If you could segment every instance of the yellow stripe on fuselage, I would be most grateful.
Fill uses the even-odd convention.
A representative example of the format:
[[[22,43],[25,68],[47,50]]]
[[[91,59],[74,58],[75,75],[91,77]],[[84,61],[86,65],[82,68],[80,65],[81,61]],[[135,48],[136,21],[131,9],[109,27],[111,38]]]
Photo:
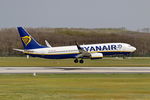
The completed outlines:
[[[25,54],[29,54],[42,55],[58,55],[71,54],[79,54],[81,53],[77,52],[72,53],[74,52],[70,53],[52,53],[46,54],[36,53],[24,52]],[[132,52],[130,51],[92,51],[87,53],[97,53],[110,52]]]

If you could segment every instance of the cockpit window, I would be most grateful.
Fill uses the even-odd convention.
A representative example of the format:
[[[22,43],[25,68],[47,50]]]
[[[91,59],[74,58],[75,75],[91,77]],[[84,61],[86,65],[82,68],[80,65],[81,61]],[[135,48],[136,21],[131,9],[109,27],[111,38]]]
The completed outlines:
[[[131,45],[130,44],[126,44],[127,47],[131,47]]]

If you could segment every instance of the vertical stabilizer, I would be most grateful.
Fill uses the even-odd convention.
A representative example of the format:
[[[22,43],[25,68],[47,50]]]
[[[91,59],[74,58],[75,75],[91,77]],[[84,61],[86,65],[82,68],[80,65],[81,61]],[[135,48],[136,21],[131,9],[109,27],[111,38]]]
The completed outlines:
[[[26,30],[21,27],[16,27],[18,28],[18,32],[19,32],[22,43],[24,47],[24,49],[34,49],[41,48],[45,48],[45,46],[40,45],[29,33],[25,31]]]

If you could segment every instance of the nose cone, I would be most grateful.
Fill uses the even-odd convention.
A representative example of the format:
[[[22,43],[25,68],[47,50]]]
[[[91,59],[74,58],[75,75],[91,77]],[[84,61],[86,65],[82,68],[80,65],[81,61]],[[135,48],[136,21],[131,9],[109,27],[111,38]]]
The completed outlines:
[[[137,50],[136,49],[135,47],[132,47],[132,50],[133,52]]]

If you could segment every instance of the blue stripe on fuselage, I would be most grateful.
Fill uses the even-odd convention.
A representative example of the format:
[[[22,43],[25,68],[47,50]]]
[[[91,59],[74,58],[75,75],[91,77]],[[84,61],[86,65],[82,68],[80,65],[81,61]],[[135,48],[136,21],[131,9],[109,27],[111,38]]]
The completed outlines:
[[[50,59],[61,59],[70,58],[74,58],[79,54],[68,54],[54,55],[47,55],[33,54],[27,54],[33,57],[38,57]]]

